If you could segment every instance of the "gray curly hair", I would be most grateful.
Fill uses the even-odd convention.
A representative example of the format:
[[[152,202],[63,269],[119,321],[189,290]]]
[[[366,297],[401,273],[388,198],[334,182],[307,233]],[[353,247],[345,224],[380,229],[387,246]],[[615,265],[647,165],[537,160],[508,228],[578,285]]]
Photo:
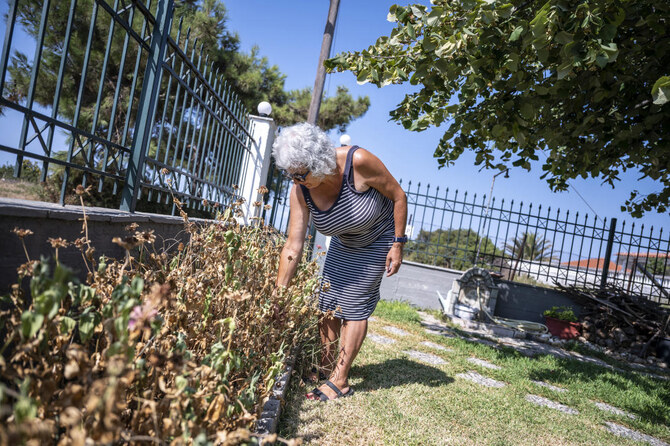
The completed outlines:
[[[336,170],[336,151],[326,133],[316,126],[308,123],[300,123],[283,129],[273,144],[272,154],[278,167],[284,170],[297,170],[305,168],[309,169],[312,175],[317,178],[321,178],[332,173]]]

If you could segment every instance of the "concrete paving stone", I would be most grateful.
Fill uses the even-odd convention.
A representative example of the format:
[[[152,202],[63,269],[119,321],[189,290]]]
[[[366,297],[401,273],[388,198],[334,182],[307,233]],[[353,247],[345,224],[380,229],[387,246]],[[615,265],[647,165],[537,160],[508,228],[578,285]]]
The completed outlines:
[[[612,413],[618,415],[625,416],[631,419],[635,419],[638,418],[634,415],[612,406],[605,403],[599,402],[594,402],[595,406],[604,411]]]
[[[368,333],[366,337],[376,343],[382,344],[386,344],[386,345],[395,343],[396,341],[394,339],[372,333]]]
[[[533,383],[539,386],[544,387],[557,392],[567,392],[567,389],[561,388],[542,381],[536,381],[532,380]]]
[[[501,367],[484,360],[477,358],[468,358],[467,361],[474,364],[487,368],[496,370],[500,370],[502,368]]]
[[[653,446],[670,446],[669,444],[661,440],[651,436],[638,432],[615,423],[609,422],[605,422],[607,430],[615,435],[630,439],[636,441],[641,442],[645,442]]]
[[[562,412],[567,414],[576,415],[580,413],[577,410],[561,404],[550,400],[541,396],[528,394],[525,399],[530,402],[537,405],[542,406],[548,407]]]
[[[474,371],[470,371],[463,374],[457,374],[456,376],[476,383],[488,387],[501,388],[507,385],[503,382],[498,381],[491,378],[486,377]]]
[[[381,328],[388,332],[402,337],[407,336],[410,334],[408,332],[402,329],[392,326],[385,326]]]
[[[445,360],[435,355],[429,353],[425,353],[414,350],[404,351],[404,353],[417,360],[433,365],[443,365],[447,363]]]
[[[667,381],[670,380],[670,377],[651,373],[638,372],[639,374],[650,377],[656,379],[663,380]]]
[[[425,341],[420,344],[437,350],[445,351],[449,352],[454,350],[450,348],[448,348],[439,344],[428,341]]]
[[[432,315],[418,310],[418,314],[422,320],[422,322],[424,322],[428,324],[433,324],[444,325],[444,324]]]
[[[424,325],[424,328],[427,333],[440,335],[445,337],[452,338],[457,337],[451,331],[443,328],[439,326],[431,325]]]

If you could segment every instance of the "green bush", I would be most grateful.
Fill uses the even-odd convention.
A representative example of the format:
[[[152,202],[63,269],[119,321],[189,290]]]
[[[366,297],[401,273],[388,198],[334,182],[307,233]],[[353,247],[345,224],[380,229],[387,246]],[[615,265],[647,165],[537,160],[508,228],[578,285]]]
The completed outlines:
[[[566,321],[573,322],[577,322],[577,319],[572,308],[567,306],[553,306],[553,307],[543,312],[543,316]]]

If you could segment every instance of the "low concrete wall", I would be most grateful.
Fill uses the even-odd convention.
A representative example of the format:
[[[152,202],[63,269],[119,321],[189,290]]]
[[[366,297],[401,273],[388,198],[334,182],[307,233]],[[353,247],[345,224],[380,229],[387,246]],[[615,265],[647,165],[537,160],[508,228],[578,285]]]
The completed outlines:
[[[384,276],[381,286],[381,298],[390,301],[406,301],[417,307],[438,310],[442,309],[437,297],[437,290],[446,298],[448,292],[452,287],[452,282],[462,276],[464,272],[405,261],[396,275],[389,277]],[[499,289],[494,315],[506,318],[544,323],[543,311],[554,306],[572,306],[575,313],[578,317],[582,307],[577,304],[566,294],[556,290],[502,280],[493,280]]]
[[[495,311],[495,315],[500,317],[521,320],[544,323],[543,311],[554,306],[571,306],[576,316],[580,314],[582,307],[571,299],[567,294],[557,290],[503,280],[494,280],[499,289]]]
[[[441,306],[438,300],[437,290],[445,297],[452,286],[452,282],[464,273],[460,271],[426,265],[408,261],[403,261],[402,265],[397,274],[390,277],[384,276],[382,280],[380,291],[382,299],[392,301],[396,300],[407,301],[413,305],[422,308],[441,310]]]
[[[4,198],[0,198],[0,293],[6,293],[17,280],[16,268],[27,260],[20,239],[11,232],[13,228],[30,229],[34,234],[25,238],[27,250],[31,259],[38,259],[42,256],[54,257],[54,251],[47,241],[49,237],[56,238],[61,237],[71,242],[82,236],[82,225],[83,215],[82,208],[77,206],[61,206],[56,204]],[[187,241],[188,237],[184,230],[183,220],[179,217],[145,213],[130,213],[110,209],[87,207],[86,212],[88,219],[88,233],[97,258],[102,255],[114,258],[123,258],[125,251],[111,241],[113,237],[123,237],[130,234],[124,229],[130,223],[138,223],[138,230],[153,230],[156,237],[155,247],[157,251],[174,246],[181,241]],[[74,246],[59,250],[59,258],[63,264],[75,269],[80,279],[85,279],[86,270],[80,251]],[[210,220],[190,219],[197,222],[207,222]]]

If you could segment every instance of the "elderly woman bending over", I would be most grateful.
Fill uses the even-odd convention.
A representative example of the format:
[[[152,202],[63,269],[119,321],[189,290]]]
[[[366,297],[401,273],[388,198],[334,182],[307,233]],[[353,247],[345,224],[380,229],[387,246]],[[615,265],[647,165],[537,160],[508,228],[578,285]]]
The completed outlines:
[[[319,328],[322,347],[319,375],[328,377],[324,384],[307,394],[306,398],[322,401],[354,394],[348,383],[349,371],[367,333],[367,320],[373,312],[380,297],[379,289],[384,271],[389,277],[397,272],[402,262],[404,243],[408,240],[404,234],[407,211],[406,195],[398,183],[380,160],[367,150],[354,146],[334,147],[325,133],[312,124],[302,123],[284,129],[273,144],[273,155],[277,164],[294,182],[290,195],[290,215],[287,241],[281,253],[277,282],[277,286],[287,286],[295,273],[302,251],[310,213],[317,229],[323,234],[332,237],[323,268],[323,284],[319,298],[319,309],[324,312],[333,312],[334,317],[321,317]]]

